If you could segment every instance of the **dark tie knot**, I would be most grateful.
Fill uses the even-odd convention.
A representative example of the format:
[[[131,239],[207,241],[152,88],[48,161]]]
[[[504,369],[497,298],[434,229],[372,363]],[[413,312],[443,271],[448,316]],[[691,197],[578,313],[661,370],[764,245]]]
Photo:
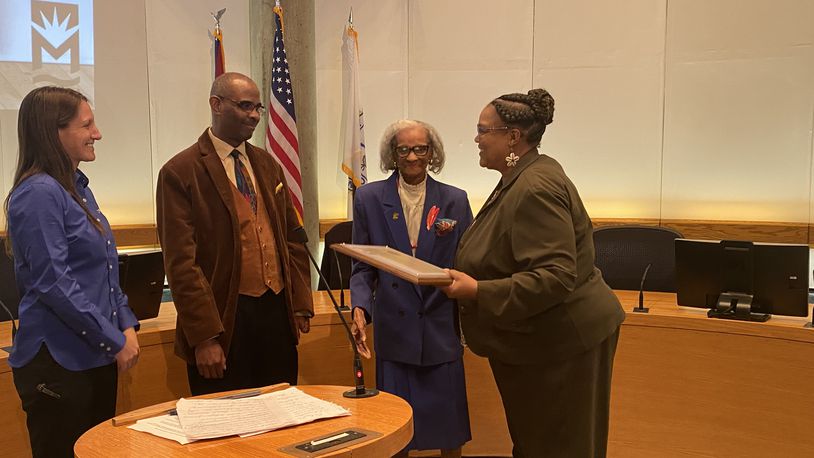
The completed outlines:
[[[236,149],[234,149],[230,154],[235,160],[239,160],[240,155],[240,151]]]

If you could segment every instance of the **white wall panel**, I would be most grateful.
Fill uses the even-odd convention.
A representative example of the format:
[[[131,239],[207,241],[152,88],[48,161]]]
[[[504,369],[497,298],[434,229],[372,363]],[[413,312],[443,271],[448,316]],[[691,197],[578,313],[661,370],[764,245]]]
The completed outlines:
[[[810,1],[763,1],[746,2],[726,1],[713,2],[693,1],[671,2],[668,10],[665,121],[663,218],[740,220],[808,221],[811,180],[811,137],[814,78],[814,58],[812,54],[814,6]]]
[[[150,151],[149,96],[147,81],[147,67],[144,1],[117,0],[106,2],[95,2],[94,26],[95,30],[95,118],[103,137],[96,148],[96,161],[80,166],[90,177],[91,186],[103,212],[113,224],[154,223],[153,186]]]
[[[589,67],[542,69],[535,74],[535,85],[547,88],[555,99],[554,120],[543,137],[541,151],[558,160],[577,187],[592,217],[658,218],[661,187],[661,72],[657,64],[632,67]]]
[[[663,54],[666,0],[616,0],[611,2],[599,0],[573,0],[566,2],[555,0],[535,0],[535,66],[548,68],[613,67],[632,65],[648,65],[661,60]]]
[[[474,211],[480,208],[500,178],[498,173],[481,168],[478,164],[478,150],[474,142],[475,128],[480,112],[489,101],[503,93],[529,89],[531,82],[533,31],[533,0],[504,2],[498,9],[494,2],[484,0],[439,2],[424,0],[410,1],[410,37],[408,113],[410,117],[427,121],[437,128],[445,142],[448,162],[438,179],[467,191]]]
[[[609,217],[658,218],[661,187],[661,144],[665,1],[631,0],[608,2],[581,0],[566,3],[549,0],[537,0],[535,9],[534,86],[547,88],[555,100],[554,121],[543,138],[542,151],[557,159],[577,186],[592,216]]]
[[[434,71],[442,70],[456,72],[470,70],[530,70],[533,25],[533,0],[513,0],[497,3],[490,0],[456,0],[452,1],[412,0],[409,7],[410,73],[427,70]]]

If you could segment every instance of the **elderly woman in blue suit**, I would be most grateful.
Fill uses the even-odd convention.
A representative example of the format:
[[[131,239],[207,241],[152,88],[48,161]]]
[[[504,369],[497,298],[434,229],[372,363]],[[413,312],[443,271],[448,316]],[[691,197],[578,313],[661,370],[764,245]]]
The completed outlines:
[[[371,357],[365,342],[365,325],[372,322],[375,330],[376,374],[378,389],[398,395],[409,402],[414,413],[414,435],[412,441],[398,456],[405,456],[409,450],[440,449],[443,457],[460,457],[461,446],[471,438],[462,358],[463,348],[460,337],[456,303],[434,287],[418,286],[361,262],[354,262],[350,284],[355,338],[361,354]],[[440,267],[452,267],[459,239],[472,221],[472,212],[464,190],[435,181],[427,172],[440,173],[445,159],[443,144],[436,130],[425,122],[402,119],[392,124],[385,130],[380,147],[381,167],[384,172],[393,171],[388,179],[368,184],[357,189],[353,209],[353,242],[357,244],[386,245]]]

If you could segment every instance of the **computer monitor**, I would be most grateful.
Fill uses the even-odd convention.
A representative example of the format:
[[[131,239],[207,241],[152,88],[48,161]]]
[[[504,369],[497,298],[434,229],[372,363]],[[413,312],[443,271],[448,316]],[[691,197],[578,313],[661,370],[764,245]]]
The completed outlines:
[[[124,253],[119,254],[119,273],[120,285],[123,291],[128,297],[129,306],[139,320],[143,320],[156,317],[158,314],[163,293],[164,281],[165,276],[162,252],[158,249],[148,251]]]
[[[801,244],[782,244],[735,241],[722,241],[675,239],[677,301],[678,305],[710,309],[709,317],[755,321],[767,321],[771,315],[808,316],[808,304],[809,246]]]

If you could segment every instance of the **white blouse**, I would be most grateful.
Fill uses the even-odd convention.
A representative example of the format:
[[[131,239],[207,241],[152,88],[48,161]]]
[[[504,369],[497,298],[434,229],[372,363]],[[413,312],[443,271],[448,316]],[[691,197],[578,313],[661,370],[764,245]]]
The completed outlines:
[[[404,213],[410,243],[412,248],[412,252],[414,256],[416,252],[426,192],[426,178],[421,182],[415,185],[408,184],[399,173],[398,186],[398,191]]]

